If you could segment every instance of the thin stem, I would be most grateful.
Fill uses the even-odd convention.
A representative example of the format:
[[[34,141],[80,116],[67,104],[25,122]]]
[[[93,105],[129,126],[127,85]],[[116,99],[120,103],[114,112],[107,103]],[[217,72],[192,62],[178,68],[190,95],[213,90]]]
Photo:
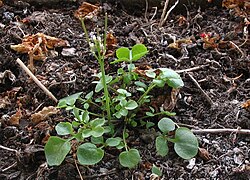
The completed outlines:
[[[140,107],[142,105],[144,97],[157,85],[152,83],[148,88],[146,92],[144,92],[144,94],[139,98],[138,103],[138,107]]]
[[[126,131],[126,125],[125,123],[123,130],[123,140],[126,151],[128,151],[128,149],[126,141],[126,136],[125,138],[126,134],[125,135]]]
[[[104,64],[103,60],[100,64],[101,69],[102,77],[101,76],[104,91],[105,101],[105,105],[107,113],[108,119],[108,123],[110,124],[111,117],[110,106],[110,99],[108,89],[108,87],[106,83],[105,72]]]
[[[90,44],[90,41],[87,29],[86,28],[84,21],[84,19],[81,19],[82,28],[83,28],[85,34],[88,44]]]

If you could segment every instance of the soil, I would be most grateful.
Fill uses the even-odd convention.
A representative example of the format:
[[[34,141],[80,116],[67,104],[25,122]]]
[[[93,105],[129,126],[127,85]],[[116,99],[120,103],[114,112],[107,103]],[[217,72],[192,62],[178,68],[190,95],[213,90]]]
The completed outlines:
[[[117,39],[117,47],[131,47],[137,43],[144,43],[148,48],[150,53],[135,64],[149,65],[153,68],[166,67],[175,70],[183,70],[195,67],[198,69],[180,73],[185,85],[179,92],[177,102],[173,110],[177,115],[171,118],[176,122],[192,129],[217,129],[221,128],[240,129],[250,129],[250,110],[241,106],[250,98],[250,56],[249,52],[250,40],[245,41],[248,36],[244,31],[249,33],[249,26],[244,26],[244,18],[237,16],[225,8],[212,6],[201,11],[198,7],[187,5],[187,11],[171,13],[165,24],[160,29],[158,26],[163,8],[159,8],[154,16],[154,7],[148,10],[145,18],[144,14],[145,10],[127,11],[118,3],[101,3],[102,12],[93,19],[86,23],[88,31],[94,31],[98,27],[104,27],[104,12],[108,13],[108,29]],[[1,77],[0,82],[0,115],[1,119],[0,130],[0,145],[7,148],[0,148],[0,179],[81,179],[71,154],[67,157],[61,166],[49,167],[46,163],[43,149],[48,134],[55,135],[54,127],[59,121],[73,120],[65,110],[51,116],[45,120],[37,123],[32,121],[31,115],[49,106],[56,106],[56,103],[45,94],[28,76],[16,62],[18,57],[28,66],[28,55],[18,53],[11,49],[10,45],[19,44],[24,35],[42,33],[67,40],[75,51],[72,55],[67,56],[62,53],[63,48],[56,48],[57,56],[50,56],[44,61],[35,61],[35,75],[54,95],[58,99],[77,92],[82,92],[86,94],[95,88],[91,82],[95,79],[93,75],[99,71],[98,64],[90,52],[79,20],[72,16],[79,5],[76,1],[57,5],[40,7],[27,4],[3,4],[0,8],[0,74],[9,69],[9,74]],[[96,165],[87,167],[79,165],[79,170],[84,179],[153,179],[151,168],[153,164],[161,168],[163,174],[161,179],[250,179],[250,134],[230,133],[197,133],[200,147],[206,150],[210,158],[205,158],[202,152],[194,158],[195,163],[180,158],[170,149],[168,156],[164,157],[157,155],[154,146],[154,141],[150,139],[150,133],[143,129],[139,132],[131,130],[132,138],[127,140],[135,147],[140,150],[142,161],[135,169],[128,169],[120,166],[117,158],[118,152],[111,150],[106,153],[104,159]],[[218,36],[228,43],[226,48],[204,48],[204,42],[201,37],[201,33],[211,33],[212,38]],[[175,40],[191,38],[193,43],[177,48],[169,48],[168,45],[173,42]],[[107,73],[116,73],[117,66],[107,64],[116,58],[112,56],[107,59],[106,68]],[[189,22],[180,27],[178,19],[181,14]],[[20,20],[30,16],[32,20],[27,23],[21,23]],[[191,76],[199,83],[201,89],[198,88]],[[230,41],[237,45],[230,48]],[[152,127],[152,131],[157,131],[156,127]],[[21,111],[21,118],[16,117]],[[205,93],[212,101],[205,97]]]

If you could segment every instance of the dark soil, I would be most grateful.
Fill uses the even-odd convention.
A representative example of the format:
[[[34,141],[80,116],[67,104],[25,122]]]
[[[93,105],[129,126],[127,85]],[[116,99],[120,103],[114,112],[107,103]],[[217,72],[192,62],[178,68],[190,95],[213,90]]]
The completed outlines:
[[[75,3],[61,4],[54,7],[38,7],[25,4],[19,5],[3,5],[0,9],[0,73],[8,70],[16,77],[13,81],[9,75],[0,79],[0,145],[18,151],[14,152],[0,147],[0,179],[81,179],[71,154],[67,157],[63,164],[57,167],[47,167],[43,150],[46,135],[55,135],[54,127],[57,123],[72,118],[64,111],[37,124],[31,121],[31,115],[39,111],[44,107],[56,105],[27,75],[15,61],[19,57],[27,66],[28,60],[27,54],[18,54],[9,47],[20,42],[23,35],[41,33],[67,40],[72,48],[76,49],[75,54],[69,57],[61,55],[62,48],[55,48],[59,55],[55,57],[49,57],[44,61],[35,61],[36,70],[35,74],[42,83],[59,99],[77,92],[87,93],[95,87],[91,83],[94,79],[93,74],[99,71],[97,62],[90,52],[80,22],[72,15],[79,5]],[[243,33],[243,18],[234,15],[224,8],[212,7],[199,11],[198,8],[188,6],[189,11],[171,13],[163,28],[157,28],[163,8],[159,8],[154,18],[150,21],[155,9],[148,9],[147,21],[144,16],[144,9],[135,13],[127,12],[117,3],[102,3],[102,11],[108,12],[108,28],[118,40],[118,47],[124,46],[130,47],[137,43],[143,43],[148,47],[149,53],[146,57],[139,61],[138,65],[145,64],[154,68],[165,67],[180,70],[201,66],[201,68],[189,72],[198,82],[203,90],[212,100],[212,104],[208,102],[204,95],[187,73],[180,73],[185,85],[179,92],[177,104],[173,110],[177,115],[173,117],[174,121],[190,128],[213,129],[223,128],[240,129],[250,129],[250,114],[247,109],[241,108],[241,104],[250,98],[250,40],[238,48],[220,48],[219,52],[214,49],[204,49],[200,34],[205,33],[217,34],[223,39],[241,45],[246,38]],[[190,161],[181,159],[172,151],[164,158],[157,156],[153,142],[145,129],[140,132],[131,130],[132,135],[128,142],[140,150],[142,161],[137,168],[129,170],[120,166],[117,158],[118,152],[107,151],[103,161],[94,166],[78,166],[84,179],[150,179],[152,163],[159,166],[163,173],[162,179],[250,179],[250,138],[249,134],[228,133],[224,134],[218,133],[213,134],[209,133],[197,134],[200,147],[206,149],[210,155],[210,161],[198,154],[195,158],[195,164],[190,168]],[[193,43],[180,50],[168,48],[168,44],[174,41],[171,37],[178,39],[193,38]],[[98,18],[87,23],[87,30],[92,31],[97,27],[104,27],[104,12],[96,17]],[[22,111],[22,117],[18,123],[10,122],[11,116],[18,111]],[[116,73],[117,67],[112,65],[108,65],[108,61],[113,61],[115,57],[110,57],[107,61],[106,69],[108,73]],[[181,14],[188,19],[189,25],[179,26],[177,21]],[[23,24],[18,21],[33,14],[33,20],[27,24]]]

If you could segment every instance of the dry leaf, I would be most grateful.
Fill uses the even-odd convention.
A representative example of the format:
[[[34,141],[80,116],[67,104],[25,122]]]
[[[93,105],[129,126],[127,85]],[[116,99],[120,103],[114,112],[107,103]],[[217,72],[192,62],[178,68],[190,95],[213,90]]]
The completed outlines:
[[[250,99],[248,100],[240,106],[242,106],[242,108],[249,109],[250,109]]]
[[[3,1],[1,0],[0,1],[0,7],[4,6],[3,5]]]
[[[105,55],[106,57],[113,56],[115,48],[116,48],[117,44],[117,40],[112,33],[108,33],[106,39],[106,55]]]
[[[11,45],[11,49],[12,49],[20,53],[28,53],[29,55],[29,60],[30,60],[29,64],[32,70],[34,68],[33,65],[33,59],[36,60],[45,60],[48,54],[48,49],[52,49],[56,47],[62,47],[69,46],[69,45],[68,41],[43,34],[44,33],[38,33],[34,35],[29,35],[24,37],[21,44],[15,45]]]
[[[213,35],[209,33],[202,33],[200,36],[202,39],[204,43],[203,44],[203,48],[206,49],[214,49],[218,47],[218,42],[217,42],[218,40],[219,42],[220,36],[216,34],[214,35]]]
[[[182,26],[187,24],[188,23],[186,18],[185,17],[181,15],[178,19],[177,21],[179,26]]]
[[[45,120],[50,116],[58,113],[59,111],[56,107],[50,106],[49,107],[45,107],[40,111],[37,113],[31,115],[31,120],[34,124],[38,124],[40,122]]]
[[[22,112],[20,108],[19,108],[16,113],[12,115],[7,123],[10,125],[19,125],[20,120],[22,117]]]
[[[203,148],[199,148],[199,152],[198,152],[200,157],[204,160],[208,161],[209,160],[211,159],[209,152],[205,149]]]
[[[250,4],[249,0],[223,0],[222,5],[222,7],[226,7],[228,9],[233,9],[235,13],[236,16],[239,16],[247,18],[247,14],[248,16],[250,13]]]
[[[77,11],[75,11],[74,16],[79,19],[80,19],[80,20],[84,18],[85,19],[93,19],[94,16],[98,16],[96,15],[98,14],[100,9],[99,7],[89,3],[85,2],[84,1],[80,7],[79,7]]]
[[[177,40],[174,42],[168,45],[169,48],[173,48],[179,50],[183,47],[180,46],[183,44],[192,44],[192,40],[188,38],[186,39],[181,39]]]

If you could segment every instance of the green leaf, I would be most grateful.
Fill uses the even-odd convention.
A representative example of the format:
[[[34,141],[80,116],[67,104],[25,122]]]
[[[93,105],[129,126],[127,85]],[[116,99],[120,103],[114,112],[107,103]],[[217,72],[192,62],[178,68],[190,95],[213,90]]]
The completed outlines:
[[[152,173],[158,175],[158,176],[162,176],[162,173],[159,167],[158,167],[153,164],[152,171]]]
[[[94,93],[93,91],[89,92],[85,97],[85,99],[89,100],[90,99],[91,99]]]
[[[120,111],[118,113],[123,116],[127,116],[128,114],[128,110],[124,108],[120,109]]]
[[[117,89],[117,91],[118,93],[123,95],[127,97],[131,96],[131,93],[124,89]]]
[[[131,150],[120,153],[119,157],[119,161],[121,165],[125,167],[132,168],[136,166],[140,161],[141,160],[139,152],[137,149],[129,149]]]
[[[171,119],[167,118],[163,118],[158,122],[158,126],[160,130],[164,133],[167,133],[174,130],[175,128],[175,124]]]
[[[146,73],[145,73],[147,77],[151,78],[155,78],[156,76],[156,72],[155,74],[154,70],[150,69],[152,70],[146,70]]]
[[[174,70],[166,68],[159,68],[160,71],[161,69],[161,73],[159,77],[163,80],[165,80],[169,86],[175,88],[179,88],[184,86],[184,84],[179,74],[174,71]]]
[[[45,155],[47,162],[50,166],[54,166],[54,165],[58,166],[59,165],[62,163],[66,156],[69,152],[71,148],[70,142],[69,141],[55,136],[51,136],[46,144],[44,149],[45,153]]]
[[[80,121],[79,110],[78,108],[73,108],[73,114],[78,121]]]
[[[158,86],[159,87],[164,87],[165,83],[164,80],[155,79],[154,78],[152,82]]]
[[[103,136],[97,137],[91,136],[91,142],[94,144],[103,144],[104,140]]]
[[[80,116],[80,120],[81,122],[88,123],[90,118],[89,116],[89,112],[87,110],[83,112],[82,113]]]
[[[73,106],[78,98],[81,96],[82,92],[78,92],[80,93],[76,93],[67,97],[60,99],[58,103],[57,107],[61,108],[65,108],[67,106]]]
[[[80,145],[77,150],[77,157],[80,164],[85,165],[93,165],[97,163],[102,159],[104,155],[104,151],[100,148],[97,148],[96,145],[95,145],[91,143],[85,143],[81,145]]]
[[[133,83],[136,84],[134,85],[145,88],[146,90],[147,86],[144,82],[137,81]]]
[[[126,103],[125,108],[128,110],[132,110],[138,107],[138,106],[137,102],[133,100],[130,100]]]
[[[91,121],[90,120],[90,125],[92,128],[95,127],[104,125],[105,121],[105,119],[103,118],[97,118],[95,119]]]
[[[146,122],[146,128],[148,129],[153,126],[155,125],[155,123],[148,121],[150,122]]]
[[[181,127],[177,129],[175,133],[175,142],[174,147],[175,151],[181,158],[186,159],[190,159],[197,155],[198,149],[198,142],[197,138],[189,129],[184,127]]]
[[[158,136],[156,139],[156,150],[158,154],[162,156],[166,156],[167,155],[169,150],[168,147],[166,138],[163,136]]]
[[[118,59],[125,60],[130,60],[130,52],[129,48],[123,47],[120,48],[116,50],[116,55]]]
[[[139,59],[143,56],[148,53],[147,47],[145,45],[141,44],[137,44],[133,46],[132,49],[132,60],[135,61]]]
[[[92,134],[92,130],[90,129],[83,129],[82,131],[81,129],[82,137],[82,138],[86,138],[91,136]]]
[[[154,114],[150,112],[146,112],[146,115],[150,117],[153,117],[154,115]]]
[[[120,137],[115,137],[117,138],[109,138],[106,140],[106,144],[109,146],[114,147],[114,146],[118,146],[122,140]]]
[[[100,126],[97,126],[93,128],[91,132],[91,135],[95,137],[99,137],[103,135],[104,133],[104,128]]]
[[[95,91],[95,92],[99,92],[103,89],[103,85],[101,81],[100,81],[96,84]]]
[[[58,135],[68,135],[73,133],[73,131],[72,124],[71,124],[68,122],[60,122],[60,123],[56,125],[55,129]]]

